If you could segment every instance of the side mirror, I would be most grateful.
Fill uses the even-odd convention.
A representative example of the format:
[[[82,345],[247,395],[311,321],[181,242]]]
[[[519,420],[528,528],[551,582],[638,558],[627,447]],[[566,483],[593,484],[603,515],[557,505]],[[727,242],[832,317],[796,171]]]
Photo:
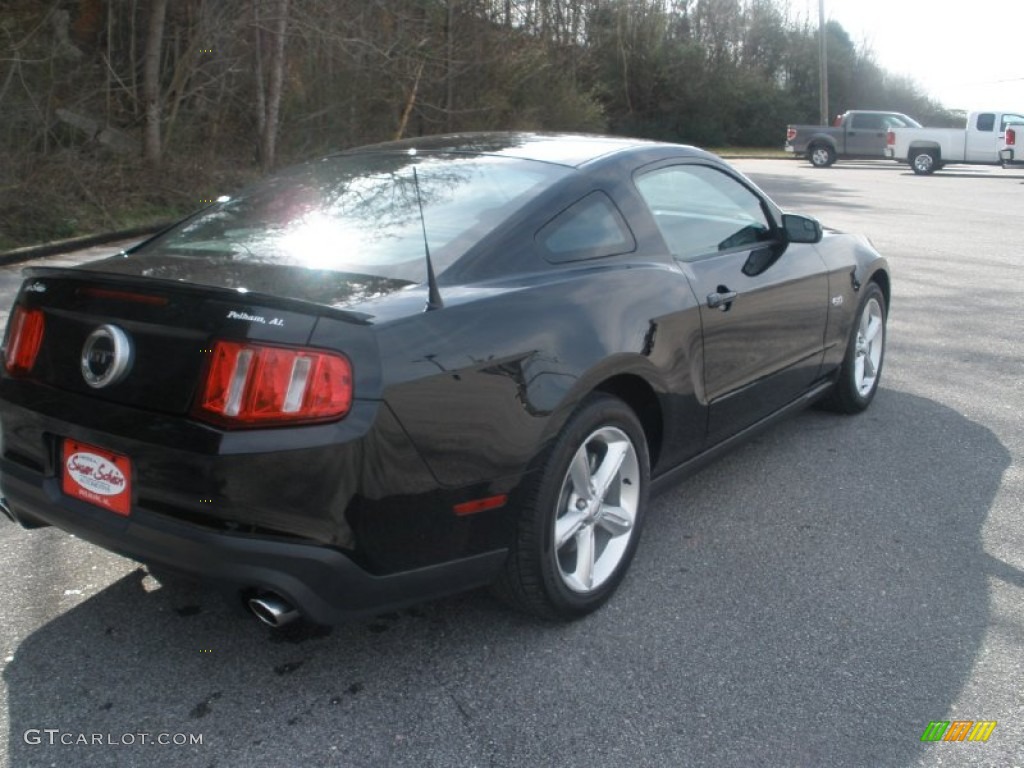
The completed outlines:
[[[821,241],[823,237],[822,225],[815,218],[794,214],[783,214],[782,221],[782,226],[788,242],[813,244]]]

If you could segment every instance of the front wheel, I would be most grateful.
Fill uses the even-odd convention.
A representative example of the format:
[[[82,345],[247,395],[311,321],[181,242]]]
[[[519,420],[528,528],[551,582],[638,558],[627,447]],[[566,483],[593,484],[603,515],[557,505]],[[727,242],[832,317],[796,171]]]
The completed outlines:
[[[598,608],[611,596],[626,572],[636,549],[647,501],[649,478],[649,456],[643,430],[633,411],[618,398],[599,394],[586,399],[562,430],[543,468],[538,470],[521,513],[516,540],[503,573],[494,586],[498,596],[515,607],[546,619],[567,620],[582,616]]]
[[[910,160],[910,164],[915,174],[922,175],[929,175],[935,172],[940,167],[936,153],[932,150],[914,150],[911,155]]]
[[[823,402],[824,406],[832,410],[849,414],[862,412],[869,406],[878,389],[884,356],[886,337],[886,306],[884,296],[877,282],[868,284],[858,306],[858,310],[838,378],[832,390]]]

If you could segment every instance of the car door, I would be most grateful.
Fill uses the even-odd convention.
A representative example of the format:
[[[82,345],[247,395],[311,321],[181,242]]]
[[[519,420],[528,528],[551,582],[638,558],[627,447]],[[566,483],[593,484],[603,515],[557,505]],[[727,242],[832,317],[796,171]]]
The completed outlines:
[[[968,127],[966,139],[965,162],[990,163],[998,162],[999,153],[1005,133],[1005,120],[1000,128],[997,114],[990,112],[979,113],[975,118],[974,124]]]
[[[636,185],[647,204],[672,255],[688,279],[700,306],[704,353],[704,398],[709,410],[708,439],[715,443],[750,425],[800,396],[819,375],[827,316],[828,282],[824,264],[814,245],[787,244],[770,208],[755,191],[724,169],[700,163],[670,164],[643,170],[635,177]]]
[[[875,156],[880,157],[884,154],[887,132],[883,124],[885,116],[879,113],[859,113],[851,116],[850,123],[846,132],[846,154],[853,156]]]

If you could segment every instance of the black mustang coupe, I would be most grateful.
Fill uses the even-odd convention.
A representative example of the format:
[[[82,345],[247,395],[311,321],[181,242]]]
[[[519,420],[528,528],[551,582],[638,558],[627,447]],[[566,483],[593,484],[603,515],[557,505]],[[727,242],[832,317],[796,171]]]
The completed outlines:
[[[301,614],[319,624],[488,584],[514,605],[545,618],[570,619],[594,610],[616,590],[636,550],[651,488],[685,473],[785,413],[818,401],[847,414],[865,410],[878,389],[891,284],[886,262],[863,237],[827,232],[812,218],[783,213],[751,182],[712,155],[690,147],[614,137],[519,134],[476,134],[425,138],[355,149],[297,166],[199,212],[126,252],[77,268],[30,268],[8,322],[0,381],[2,510],[25,528],[53,525],[137,561],[228,585],[267,623],[278,626]]]

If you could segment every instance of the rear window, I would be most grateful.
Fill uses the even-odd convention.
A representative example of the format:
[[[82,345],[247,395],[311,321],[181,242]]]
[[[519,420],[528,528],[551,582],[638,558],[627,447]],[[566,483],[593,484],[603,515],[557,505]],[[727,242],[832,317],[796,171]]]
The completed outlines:
[[[907,127],[914,128],[918,128],[922,127],[917,121],[904,115],[895,114],[886,115],[884,122],[886,128],[903,128]]]
[[[364,274],[419,283],[425,281],[425,239],[429,246],[435,271],[440,273],[542,190],[573,171],[557,165],[507,157],[423,154],[408,152],[333,156],[289,170],[202,212],[137,250],[131,257],[161,256],[204,261],[207,266],[246,264],[305,267],[313,270]]]
[[[857,114],[853,116],[851,123],[852,128],[865,130],[874,129],[880,129],[883,125],[884,116],[876,113],[867,113],[865,114]]]

